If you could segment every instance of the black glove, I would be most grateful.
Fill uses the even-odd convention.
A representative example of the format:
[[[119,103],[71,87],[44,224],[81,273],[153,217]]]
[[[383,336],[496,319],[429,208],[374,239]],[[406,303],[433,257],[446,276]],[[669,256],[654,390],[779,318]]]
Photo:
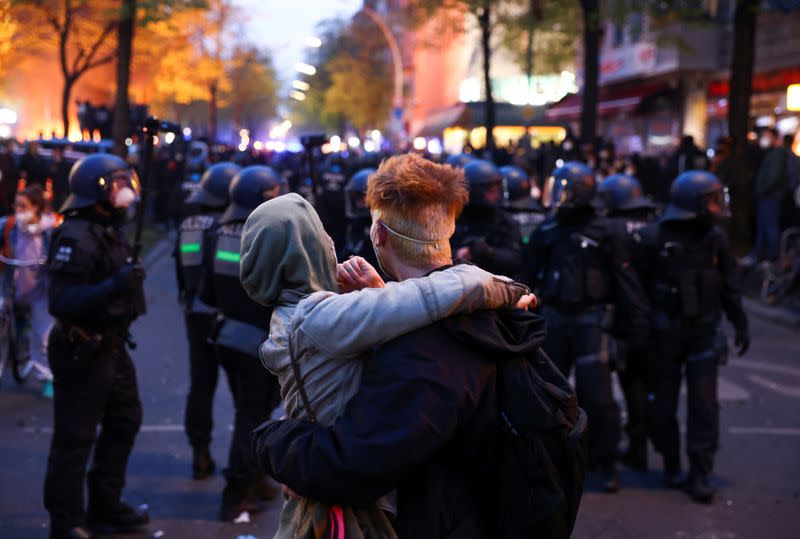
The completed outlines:
[[[737,355],[740,357],[744,355],[748,350],[750,346],[750,337],[746,331],[740,331],[736,332],[735,339],[735,345],[737,348]]]
[[[130,291],[134,291],[141,288],[145,277],[145,272],[143,267],[139,264],[126,264],[113,277],[115,284],[118,290]]]

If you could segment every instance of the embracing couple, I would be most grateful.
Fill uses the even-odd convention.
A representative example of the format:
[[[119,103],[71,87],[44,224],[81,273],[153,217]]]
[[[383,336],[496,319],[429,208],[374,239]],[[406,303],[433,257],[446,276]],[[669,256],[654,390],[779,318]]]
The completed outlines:
[[[525,310],[533,299],[522,286],[469,265],[452,265],[449,240],[468,195],[463,173],[410,154],[387,159],[370,178],[366,197],[373,219],[370,235],[382,270],[398,282],[385,283],[363,259],[352,259],[337,265],[334,247],[312,207],[297,195],[282,196],[261,205],[246,221],[242,243],[241,283],[254,300],[273,307],[269,339],[261,348],[262,362],[278,377],[288,419],[264,423],[254,434],[254,450],[265,471],[286,485],[287,494],[276,538],[314,537],[413,538],[569,537],[583,486],[582,453],[586,421],[568,384],[539,349],[546,333],[543,319]]]

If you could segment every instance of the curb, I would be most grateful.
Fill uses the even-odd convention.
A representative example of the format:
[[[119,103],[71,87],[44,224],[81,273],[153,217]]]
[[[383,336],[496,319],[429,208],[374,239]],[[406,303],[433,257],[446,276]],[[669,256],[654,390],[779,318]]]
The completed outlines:
[[[164,237],[158,241],[142,259],[142,264],[145,269],[148,270],[162,258],[170,254],[175,242],[175,236],[173,231],[171,231]]]
[[[750,298],[743,297],[743,304],[746,310],[751,314],[763,319],[768,320],[789,328],[796,328],[800,327],[800,313],[778,306],[768,306]]]

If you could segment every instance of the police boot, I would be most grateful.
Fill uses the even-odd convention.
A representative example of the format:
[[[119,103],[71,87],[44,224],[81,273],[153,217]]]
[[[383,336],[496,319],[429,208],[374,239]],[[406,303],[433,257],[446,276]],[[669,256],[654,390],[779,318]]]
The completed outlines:
[[[78,526],[66,529],[51,529],[49,536],[50,539],[95,539],[96,537],[89,529],[83,526]]]
[[[630,440],[628,448],[622,457],[622,462],[629,468],[642,472],[646,472],[648,467],[647,458],[647,449],[646,440],[634,440]]]
[[[681,477],[681,471],[680,456],[664,456],[664,469],[663,482],[666,487],[672,489],[679,489],[684,486],[684,482]]]
[[[690,472],[687,483],[687,492],[692,499],[697,503],[708,504],[712,503],[715,490],[710,484],[708,474],[697,470],[692,469]]]
[[[619,477],[615,462],[607,463],[601,466],[599,471],[601,478],[603,491],[607,493],[617,493],[620,489]]]
[[[257,500],[271,501],[278,497],[279,493],[279,489],[273,483],[268,476],[264,475],[265,476],[259,476],[254,482],[251,487],[251,497]]]
[[[135,530],[149,523],[150,519],[148,514],[144,507],[135,508],[121,501],[109,504],[105,502],[90,502],[88,512],[88,525],[94,532],[106,534],[122,533]]]
[[[196,446],[193,451],[193,458],[192,471],[194,480],[203,480],[208,478],[215,472],[215,463],[210,454],[208,447]]]
[[[222,496],[222,500],[219,513],[219,520],[223,522],[231,522],[236,520],[244,513],[249,513],[254,514],[264,510],[263,504],[247,500],[250,489],[250,484],[247,479],[235,478],[229,478],[223,491]]]

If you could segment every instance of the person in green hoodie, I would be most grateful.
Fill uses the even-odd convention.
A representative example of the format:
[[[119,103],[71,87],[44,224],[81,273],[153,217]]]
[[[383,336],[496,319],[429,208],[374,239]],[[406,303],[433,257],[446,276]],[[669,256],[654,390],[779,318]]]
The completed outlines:
[[[310,419],[324,425],[331,425],[358,389],[363,369],[373,347],[455,314],[527,304],[532,300],[525,287],[505,278],[497,277],[475,266],[463,265],[432,273],[426,277],[384,284],[374,269],[363,258],[353,258],[337,266],[333,243],[312,206],[297,194],[289,194],[264,203],[249,216],[243,231],[240,279],[244,288],[254,301],[274,308],[270,324],[270,338],[261,346],[261,358],[266,368],[278,377],[285,409],[288,417]],[[392,538],[396,535],[386,515],[394,513],[394,505],[386,495],[367,507],[341,508],[289,495],[284,505],[275,539],[330,537],[331,528],[339,526],[348,538]],[[340,283],[344,292],[367,285],[376,287],[339,295]]]

